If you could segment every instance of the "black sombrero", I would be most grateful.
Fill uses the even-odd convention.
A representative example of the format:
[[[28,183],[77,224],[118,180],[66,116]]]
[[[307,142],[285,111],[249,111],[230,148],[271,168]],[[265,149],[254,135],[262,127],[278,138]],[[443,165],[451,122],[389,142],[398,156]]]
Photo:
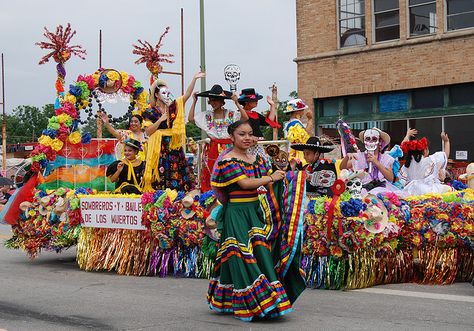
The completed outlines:
[[[224,90],[223,89],[220,85],[216,84],[209,90],[197,94],[197,96],[201,97],[205,97],[218,99],[230,99],[232,96],[232,92]]]
[[[138,140],[132,139],[126,139],[124,142],[124,144],[131,147],[136,149],[140,151],[142,149],[142,145],[141,144]]]
[[[320,141],[321,140],[317,137],[311,137],[305,142],[307,143],[300,143],[292,144],[290,147],[295,150],[302,151],[305,149],[316,151],[323,153],[332,151],[334,148],[334,146],[323,146]]]
[[[257,93],[256,92],[254,88],[248,88],[246,89],[242,89],[241,93],[238,99],[238,102],[241,103],[253,101],[257,101],[263,98],[263,96]]]

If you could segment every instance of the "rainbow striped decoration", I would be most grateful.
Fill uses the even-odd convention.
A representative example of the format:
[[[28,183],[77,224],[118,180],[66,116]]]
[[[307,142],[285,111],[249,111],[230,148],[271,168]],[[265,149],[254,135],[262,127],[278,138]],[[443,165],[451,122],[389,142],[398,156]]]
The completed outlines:
[[[106,169],[109,164],[116,160],[114,151],[117,140],[93,140],[88,144],[80,144],[72,145],[66,144],[62,150],[58,152],[58,155],[54,161],[50,161],[43,173],[39,175],[38,189],[43,190],[54,190],[61,187],[74,189],[78,187],[85,187],[102,191],[114,189],[114,185],[105,175]]]
[[[281,231],[280,265],[278,266],[277,271],[281,279],[285,277],[294,258],[297,251],[301,252],[303,240],[303,216],[306,194],[305,185],[306,171],[291,171],[286,174],[287,183],[284,194],[283,201],[283,207],[285,216]]]

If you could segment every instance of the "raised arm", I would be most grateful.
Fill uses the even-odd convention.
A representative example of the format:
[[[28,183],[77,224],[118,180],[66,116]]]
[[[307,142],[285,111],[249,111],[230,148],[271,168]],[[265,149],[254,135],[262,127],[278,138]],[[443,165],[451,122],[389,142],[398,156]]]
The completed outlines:
[[[275,104],[270,96],[267,96],[267,102],[270,106],[270,110],[267,116],[270,121],[274,122],[276,121],[275,110]]]
[[[232,96],[232,100],[233,100],[237,108],[240,113],[240,119],[244,121],[248,120],[249,118],[247,113],[242,106],[238,101],[238,96],[234,93]]]
[[[193,95],[193,101],[191,105],[190,111],[188,117],[188,121],[194,123],[195,116],[195,109],[197,101],[197,92],[194,92]]]
[[[201,72],[197,72],[199,73],[195,74],[188,87],[185,92],[183,96],[183,103],[185,103],[191,96],[194,90],[196,81],[201,78],[205,77],[205,73]]]
[[[122,138],[119,132],[111,125],[108,117],[107,114],[101,111],[99,111],[98,114],[99,115],[107,130],[110,134],[119,140],[122,139]]]
[[[449,159],[450,151],[450,141],[448,135],[444,132],[441,133],[441,138],[443,142],[443,148],[445,155],[446,153],[446,158]]]
[[[416,136],[418,132],[416,129],[408,128],[405,136],[402,142],[406,142],[410,140],[410,138],[412,138]]]

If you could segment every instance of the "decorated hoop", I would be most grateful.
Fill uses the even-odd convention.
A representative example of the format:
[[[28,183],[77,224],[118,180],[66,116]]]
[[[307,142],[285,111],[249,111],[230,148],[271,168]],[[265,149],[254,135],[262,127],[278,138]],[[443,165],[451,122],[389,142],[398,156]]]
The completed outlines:
[[[107,93],[121,93],[128,96],[130,101],[130,105],[126,114],[116,119],[112,118],[112,122],[122,121],[130,117],[133,113],[140,114],[146,108],[147,92],[142,86],[140,82],[126,72],[122,72],[112,69],[99,69],[94,74],[85,76],[80,75],[77,79],[75,84],[71,84],[68,92],[61,93],[55,105],[55,115],[49,119],[47,129],[43,130],[42,134],[38,140],[39,144],[36,146],[31,155],[32,159],[32,171],[37,172],[46,167],[49,161],[54,161],[57,153],[62,149],[66,142],[73,145],[90,142],[91,138],[90,133],[85,133],[81,135],[78,125],[88,122],[80,120],[80,111],[83,110],[88,114],[88,120],[93,116],[92,99],[96,100],[99,110],[105,112],[105,110],[99,99],[99,91],[104,85]],[[111,89],[109,85],[114,85]],[[109,114],[109,118],[113,117]]]

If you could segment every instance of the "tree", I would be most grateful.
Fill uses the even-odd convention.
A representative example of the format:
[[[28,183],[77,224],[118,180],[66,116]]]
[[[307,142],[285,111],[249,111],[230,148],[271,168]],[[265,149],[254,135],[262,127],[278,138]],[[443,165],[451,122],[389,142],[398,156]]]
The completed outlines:
[[[194,124],[195,123],[188,122],[186,125],[186,136],[189,138],[194,138],[192,139],[197,140],[201,139],[201,129]]]
[[[39,109],[38,107],[26,105],[19,106],[14,109],[12,115],[6,115],[7,139],[7,144],[30,142],[35,142],[42,133],[43,130],[47,128],[49,118],[55,115],[53,104],[48,104]]]

